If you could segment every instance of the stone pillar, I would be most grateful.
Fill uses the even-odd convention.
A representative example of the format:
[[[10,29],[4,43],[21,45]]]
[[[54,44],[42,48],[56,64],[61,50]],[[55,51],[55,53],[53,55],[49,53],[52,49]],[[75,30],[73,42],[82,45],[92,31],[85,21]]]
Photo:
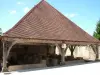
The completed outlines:
[[[3,63],[2,72],[8,72],[7,63],[7,46],[5,46],[6,44],[3,40]]]

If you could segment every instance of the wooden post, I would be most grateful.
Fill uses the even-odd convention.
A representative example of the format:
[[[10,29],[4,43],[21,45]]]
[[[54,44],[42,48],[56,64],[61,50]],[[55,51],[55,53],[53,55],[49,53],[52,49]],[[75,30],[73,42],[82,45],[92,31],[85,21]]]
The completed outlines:
[[[65,64],[65,57],[64,48],[62,48],[61,55],[61,64]]]
[[[7,65],[7,47],[4,45],[6,44],[3,40],[3,63],[2,72],[8,72]]]
[[[98,60],[99,56],[99,51],[97,43],[96,45],[91,45],[91,47],[93,50],[96,56],[96,60]]]
[[[51,54],[55,54],[55,47],[56,49],[55,45],[50,45],[50,48],[49,53]]]
[[[100,46],[96,45],[96,60],[98,60],[99,56],[99,48],[98,47]]]
[[[67,48],[62,48],[62,45],[57,45],[58,48],[61,55],[61,64],[65,64],[65,55],[68,48],[68,46],[65,47]]]
[[[75,58],[74,57],[73,52],[74,52],[76,45],[70,45],[69,48],[71,52],[71,57]]]

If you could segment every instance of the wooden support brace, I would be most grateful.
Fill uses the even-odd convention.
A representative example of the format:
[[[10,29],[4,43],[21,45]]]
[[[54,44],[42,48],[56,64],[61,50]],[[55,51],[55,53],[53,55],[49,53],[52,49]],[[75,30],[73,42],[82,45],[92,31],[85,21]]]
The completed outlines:
[[[70,45],[69,48],[71,52],[71,56],[74,57],[73,53],[76,47],[76,45]]]
[[[14,43],[11,43],[7,51],[7,59],[12,48],[16,43],[17,42],[12,42]]]

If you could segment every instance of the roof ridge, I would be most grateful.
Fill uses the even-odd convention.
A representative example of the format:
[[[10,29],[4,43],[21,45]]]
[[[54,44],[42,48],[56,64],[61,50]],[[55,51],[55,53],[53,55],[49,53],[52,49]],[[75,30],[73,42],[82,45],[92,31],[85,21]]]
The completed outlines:
[[[29,15],[30,15],[31,12],[35,10],[34,9],[40,5],[43,1],[44,1],[46,0],[41,0],[38,4],[33,7],[25,16],[20,19],[20,21],[19,21],[14,25],[16,26],[14,26],[3,34],[7,34],[8,33],[19,25],[19,23],[21,23],[23,19],[24,19]]]

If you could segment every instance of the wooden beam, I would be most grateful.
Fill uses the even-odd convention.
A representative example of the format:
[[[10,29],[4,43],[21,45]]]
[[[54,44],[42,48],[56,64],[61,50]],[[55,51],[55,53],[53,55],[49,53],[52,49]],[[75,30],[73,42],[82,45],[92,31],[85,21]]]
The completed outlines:
[[[28,38],[14,37],[5,37],[7,36],[3,37],[3,39],[5,39],[7,41],[12,41],[16,40],[18,42],[16,43],[23,44],[28,44],[39,43],[43,43],[56,44],[62,44],[63,43],[73,45],[80,45],[84,46],[94,44],[99,44],[99,42],[97,42],[89,41],[91,42],[87,41],[79,41],[65,40],[60,40],[46,39],[40,39]]]

